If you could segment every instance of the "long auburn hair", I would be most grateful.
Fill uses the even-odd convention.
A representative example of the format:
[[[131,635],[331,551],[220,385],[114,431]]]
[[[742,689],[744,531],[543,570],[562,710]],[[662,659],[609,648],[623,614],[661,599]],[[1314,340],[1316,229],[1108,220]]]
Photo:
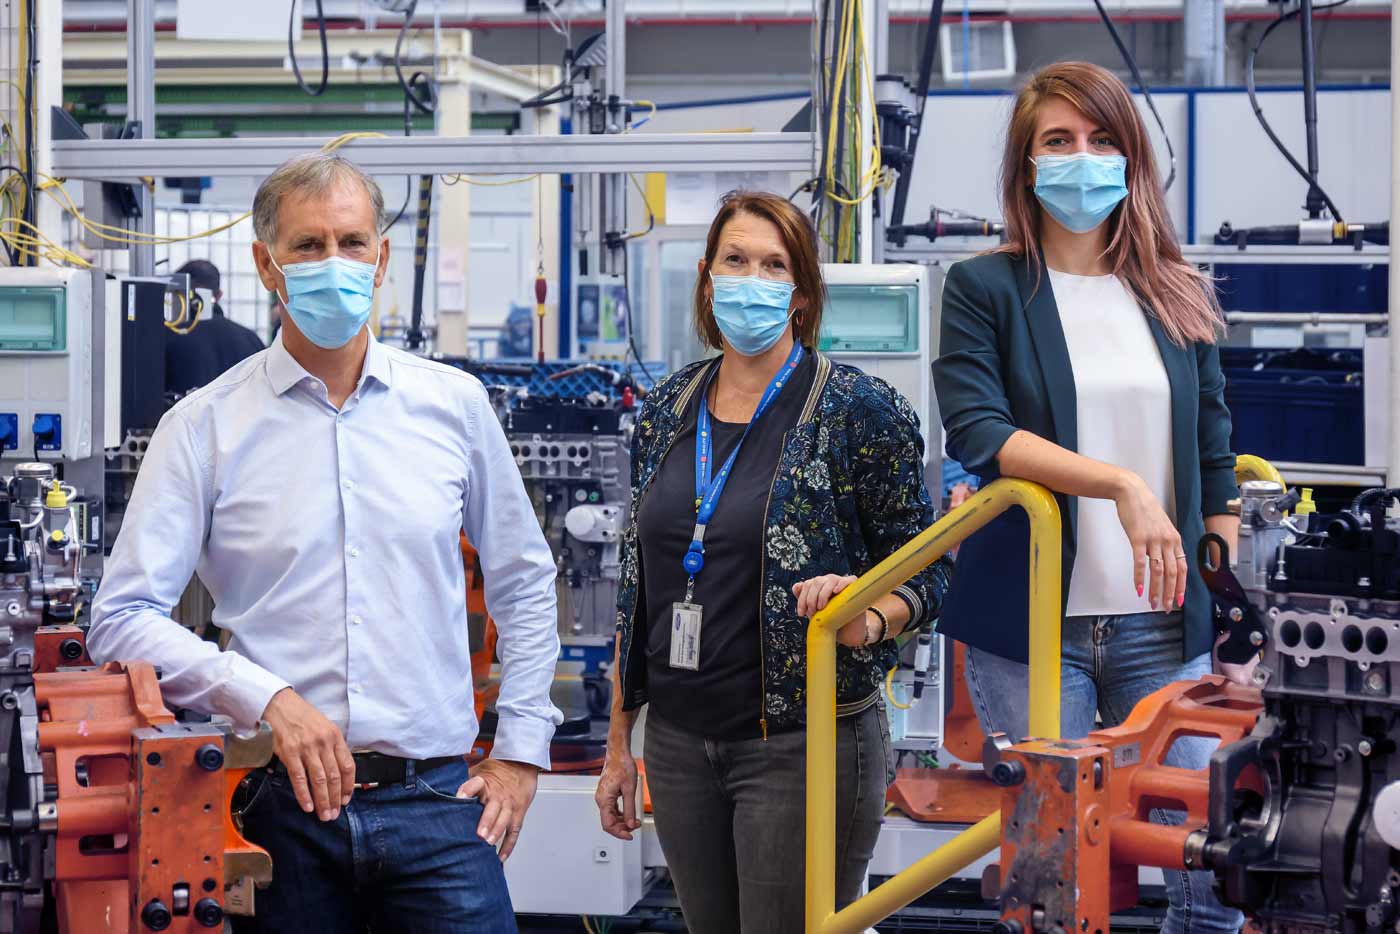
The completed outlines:
[[[1214,343],[1223,333],[1223,317],[1211,279],[1184,259],[1167,209],[1147,131],[1128,88],[1111,72],[1086,62],[1061,62],[1043,69],[1034,75],[1017,96],[1008,128],[1001,170],[1001,200],[1008,241],[1000,250],[1024,258],[1037,275],[1041,262],[1040,235],[1043,211],[1031,185],[1031,154],[1040,106],[1051,97],[1060,97],[1111,135],[1127,161],[1127,196],[1109,217],[1109,243],[1105,254],[1114,272],[1161,323],[1170,340],[1182,347],[1192,342]]]
[[[808,216],[781,195],[761,191],[735,190],[725,194],[707,235],[703,270],[697,278],[694,292],[693,309],[696,332],[704,347],[717,350],[722,348],[722,336],[713,314],[713,300],[709,272],[715,260],[720,238],[727,223],[737,215],[745,214],[768,220],[777,227],[790,260],[796,295],[806,299],[806,307],[794,317],[792,325],[796,341],[810,350],[815,350],[819,340],[826,290],[822,276],[815,227]]]

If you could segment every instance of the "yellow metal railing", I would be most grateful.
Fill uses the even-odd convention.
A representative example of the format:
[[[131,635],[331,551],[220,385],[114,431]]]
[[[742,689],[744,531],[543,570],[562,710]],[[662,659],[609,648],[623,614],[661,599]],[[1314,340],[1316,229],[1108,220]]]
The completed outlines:
[[[1060,723],[1061,583],[1061,518],[1054,498],[1045,487],[1026,481],[1002,479],[991,483],[848,587],[810,621],[808,636],[807,673],[806,931],[810,934],[851,934],[872,927],[1000,845],[1000,815],[993,813],[838,913],[835,909],[836,791],[836,640],[837,630],[1005,511],[1019,505],[1030,518],[1029,662],[1029,732],[1039,738],[1058,738]]]

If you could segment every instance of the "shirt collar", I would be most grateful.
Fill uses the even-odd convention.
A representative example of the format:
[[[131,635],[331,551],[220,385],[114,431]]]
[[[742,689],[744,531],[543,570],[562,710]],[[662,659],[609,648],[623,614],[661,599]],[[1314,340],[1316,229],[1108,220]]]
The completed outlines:
[[[280,328],[270,347],[267,359],[267,371],[274,393],[280,396],[305,379],[312,377],[284,347],[282,339],[283,332]],[[391,363],[387,349],[370,332],[361,383],[365,384],[370,380],[375,380],[387,388],[391,385]]]

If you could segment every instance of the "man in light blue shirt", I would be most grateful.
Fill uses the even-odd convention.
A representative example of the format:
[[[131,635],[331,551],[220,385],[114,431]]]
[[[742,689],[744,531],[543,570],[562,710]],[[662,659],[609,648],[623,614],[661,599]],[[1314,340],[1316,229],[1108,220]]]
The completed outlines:
[[[92,612],[89,647],[94,660],[141,659],[161,666],[164,697],[172,704],[230,716],[244,728],[264,719],[274,728],[275,766],[252,775],[242,808],[245,833],[273,855],[275,878],[239,931],[416,932],[515,931],[501,864],[515,844],[560,716],[548,697],[558,651],[554,563],[486,392],[472,376],[379,344],[364,325],[389,259],[381,191],[371,179],[341,156],[318,153],[291,160],[262,182],[254,202],[255,256],[262,281],[288,308],[278,339],[173,407],[154,434]],[[477,738],[459,534],[462,529],[480,554],[489,610],[498,625],[501,681],[493,755],[469,772],[463,758]],[[195,636],[168,616],[195,570],[214,598],[216,623],[232,635],[227,652]]]

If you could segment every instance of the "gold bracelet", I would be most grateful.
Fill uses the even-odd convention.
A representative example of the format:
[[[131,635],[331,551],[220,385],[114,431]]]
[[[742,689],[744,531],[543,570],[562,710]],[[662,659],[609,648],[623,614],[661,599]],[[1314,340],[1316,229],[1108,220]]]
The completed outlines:
[[[875,642],[881,642],[887,639],[889,631],[889,620],[885,613],[875,606],[872,606],[868,609],[877,616],[881,623],[881,633],[879,637]],[[874,644],[874,642],[866,644]]]

